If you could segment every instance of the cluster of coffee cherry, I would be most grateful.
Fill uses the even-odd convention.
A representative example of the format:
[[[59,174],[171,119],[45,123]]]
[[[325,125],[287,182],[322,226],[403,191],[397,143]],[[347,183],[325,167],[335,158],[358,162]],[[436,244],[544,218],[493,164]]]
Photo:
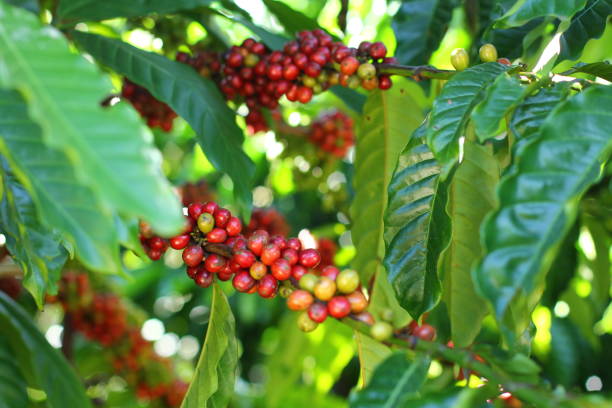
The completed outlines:
[[[147,122],[147,126],[151,128],[158,127],[167,132],[172,129],[174,119],[177,115],[168,105],[158,100],[146,89],[132,82],[125,78],[122,89],[121,95],[131,103],[134,107]]]
[[[152,344],[141,336],[139,325],[130,322],[127,308],[119,296],[111,292],[93,290],[88,275],[84,273],[69,272],[63,275],[60,281],[58,295],[47,299],[51,302],[57,301],[61,304],[73,330],[81,333],[87,338],[102,345],[116,374],[124,378],[129,385],[134,388],[139,399],[146,401],[152,406],[167,407],[179,407],[188,388],[188,383],[175,379],[171,360],[161,357],[154,352]]]
[[[209,185],[205,179],[202,179],[195,182],[187,182],[180,186],[179,191],[180,196],[182,201],[185,206],[193,202],[202,202],[211,201],[215,200],[216,194],[215,190]]]
[[[341,271],[331,264],[319,271],[316,269],[322,260],[318,250],[303,247],[298,238],[286,238],[282,235],[270,235],[265,229],[258,229],[246,236],[242,234],[242,222],[228,210],[213,202],[191,204],[187,207],[186,226],[180,235],[167,239],[154,235],[147,223],[141,223],[141,240],[152,260],[159,259],[168,247],[182,251],[182,258],[186,266],[187,275],[200,287],[209,287],[215,279],[222,281],[232,280],[233,288],[242,293],[256,293],[265,298],[271,298],[279,294],[287,298],[288,307],[293,310],[307,310],[306,315],[310,321],[309,325],[305,324],[305,317],[300,317],[299,327],[308,332],[313,329],[329,315],[338,318],[365,313],[368,302],[361,290],[358,274],[352,270]]]
[[[255,208],[252,212],[250,221],[245,230],[245,235],[247,238],[253,233],[258,230],[263,230],[267,231],[269,235],[280,235],[284,236],[288,235],[291,229],[283,214],[273,207],[266,208]]]
[[[335,111],[321,116],[313,122],[308,139],[323,150],[338,158],[344,158],[348,151],[354,144],[354,139],[353,120],[347,115],[341,111]]]
[[[511,65],[511,61],[503,57],[498,59],[498,53],[496,47],[492,44],[488,43],[481,46],[479,50],[479,57],[482,62],[497,62],[506,65]],[[470,63],[469,55],[465,49],[461,48],[457,48],[452,51],[450,60],[452,65],[458,72],[466,69],[469,67]]]

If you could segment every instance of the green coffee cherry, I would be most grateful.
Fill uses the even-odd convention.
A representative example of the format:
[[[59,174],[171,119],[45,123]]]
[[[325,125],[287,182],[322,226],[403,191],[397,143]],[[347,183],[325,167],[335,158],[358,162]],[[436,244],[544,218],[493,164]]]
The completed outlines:
[[[493,62],[497,61],[498,55],[496,48],[493,44],[487,43],[480,47],[479,52],[479,54],[481,61],[486,62]]]
[[[451,62],[453,66],[457,71],[461,71],[466,69],[469,65],[469,56],[464,48],[457,48],[452,51],[451,56]]]

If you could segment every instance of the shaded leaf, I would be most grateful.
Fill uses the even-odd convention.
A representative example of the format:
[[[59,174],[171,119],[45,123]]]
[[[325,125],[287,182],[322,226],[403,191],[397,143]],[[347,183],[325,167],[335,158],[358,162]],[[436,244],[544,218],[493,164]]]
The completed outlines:
[[[350,401],[350,407],[355,408],[369,407],[394,408],[402,405],[406,398],[417,393],[427,378],[427,373],[431,361],[428,356],[419,356],[413,361],[409,360],[405,352],[395,352],[385,359],[376,369],[368,385],[362,390],[352,395]]]
[[[408,65],[423,65],[427,64],[431,55],[438,47],[447,29],[451,19],[453,10],[456,4],[454,0],[405,0],[391,22],[397,41],[397,45],[394,55],[400,63]]]
[[[604,31],[608,17],[612,12],[612,0],[589,0],[584,8],[573,17],[569,26],[560,37],[560,54],[557,62],[567,59],[571,60],[575,60],[579,58],[586,43],[591,39],[600,38]]]
[[[0,290],[0,335],[5,336],[8,340],[13,352],[13,356],[16,360],[29,386],[43,390],[47,397],[47,404],[50,408],[77,407],[89,408],[91,404],[79,379],[58,350],[53,349],[33,323],[31,317],[18,305]]]
[[[519,353],[515,351],[509,351],[494,347],[490,345],[483,344],[477,345],[473,348],[474,352],[481,356],[483,359],[505,378],[512,378],[513,381],[521,381],[527,383],[536,383],[539,381],[538,374],[541,368],[534,361],[524,354]]]
[[[603,165],[608,158],[612,149],[612,142],[607,131],[612,125],[612,114],[602,108],[612,102],[612,89],[605,87],[592,87],[558,106],[545,121],[541,129],[541,134],[521,149],[514,165],[502,180],[498,189],[500,207],[483,223],[482,232],[486,251],[486,255],[475,271],[476,285],[479,291],[492,305],[507,341],[512,343],[513,333],[522,327],[508,327],[504,320],[511,304],[521,305],[526,316],[540,297],[545,274],[552,262],[562,240],[573,223],[578,202],[585,190],[599,179]]]
[[[521,99],[524,93],[524,88],[516,77],[503,74],[499,76],[491,86],[487,89],[485,98],[475,107],[472,118],[479,141],[482,142],[494,137],[502,130],[502,122],[507,114]]]
[[[479,388],[453,388],[437,393],[433,393],[422,396],[415,396],[406,400],[402,408],[485,408],[490,406],[486,401],[490,395],[490,391],[484,387]]]
[[[23,285],[32,295],[38,307],[42,308],[46,292],[56,293],[57,289],[56,283],[60,276],[61,270],[68,256],[66,249],[61,244],[61,239],[58,233],[45,227],[40,222],[37,216],[35,207],[31,197],[25,189],[15,178],[11,172],[5,159],[0,157],[2,168],[2,199],[0,203],[0,231],[5,235],[7,248],[16,262],[21,268],[24,274]]]
[[[37,210],[43,223],[59,232],[77,249],[77,254],[84,264],[92,269],[111,272],[121,271],[122,267],[119,257],[119,246],[111,213],[98,202],[93,191],[78,180],[76,173],[67,156],[60,151],[46,146],[43,141],[41,129],[30,119],[24,99],[18,92],[0,90],[0,150],[5,154],[16,171],[16,175],[28,189],[37,203]]]
[[[166,103],[189,123],[197,134],[197,139],[208,159],[215,168],[228,174],[234,183],[234,194],[242,206],[243,214],[249,212],[252,196],[251,187],[254,164],[242,150],[243,135],[235,121],[235,115],[229,108],[215,84],[210,80],[201,76],[197,72],[187,65],[172,61],[160,55],[144,51],[118,40],[96,35],[78,32],[73,32],[74,38],[99,62],[126,76],[132,81],[148,89],[154,97]]]
[[[434,102],[427,130],[427,143],[435,156],[441,168],[441,176],[444,180],[458,160],[459,152],[459,139],[462,135],[466,124],[472,111],[476,105],[484,96],[486,88],[491,85],[496,78],[511,67],[494,62],[477,65],[467,69],[453,76],[444,87]]]
[[[431,152],[418,136],[418,129],[408,145],[402,152],[388,189],[389,204],[386,212],[384,237],[386,245],[386,252],[384,263],[391,283],[400,304],[416,319],[424,312],[433,308],[439,299],[440,291],[440,284],[437,272],[437,264],[440,253],[447,245],[450,231],[449,219],[444,210],[447,194],[447,185],[440,182],[439,174],[440,170]]]
[[[543,0],[522,0],[516,2],[514,6],[503,17],[496,22],[503,26],[517,26],[522,25],[533,19],[540,17],[555,17],[563,19],[567,19],[575,14],[579,10],[585,6],[586,0],[569,0],[565,1]]]
[[[605,61],[606,62],[599,62],[587,64],[582,63],[578,64],[562,74],[565,75],[571,75],[575,73],[584,73],[592,75],[599,77],[608,81],[612,81],[612,66],[609,62]]]
[[[0,336],[0,408],[28,407],[29,399],[26,390],[27,385],[6,339]]]
[[[423,93],[416,84],[403,80],[388,91],[374,91],[368,96],[357,137],[354,179],[355,196],[351,208],[353,222],[351,233],[357,252],[352,265],[359,272],[363,282],[367,282],[382,268],[381,261],[384,257],[383,216],[387,205],[386,192],[400,151],[406,144],[413,129],[417,127],[423,118],[422,113]]]
[[[486,214],[496,207],[495,187],[498,181],[500,172],[498,163],[488,148],[467,142],[464,146],[464,159],[453,176],[449,189],[446,211],[452,222],[450,243],[441,255],[443,272],[443,296],[448,307],[451,327],[451,337],[455,345],[459,347],[469,346],[480,330],[482,318],[487,314],[486,302],[476,294],[471,275],[472,266],[480,257],[482,253],[479,234],[480,225]]]
[[[213,301],[211,309],[211,314],[205,340],[196,369],[195,375],[181,406],[182,408],[223,407],[227,406],[234,391],[234,386],[236,379],[239,354],[237,341],[235,335],[235,321],[226,297],[221,288],[215,284],[213,288]]]
[[[339,98],[345,103],[347,107],[360,114],[362,113],[363,107],[366,101],[366,96],[352,89],[338,85],[336,85],[332,87],[331,86],[330,91]]]
[[[23,10],[8,6],[3,1],[0,6],[0,86],[19,90],[27,101],[31,118],[41,126],[45,143],[66,153],[79,172],[77,176],[122,213],[146,219],[161,234],[173,234],[180,230],[184,222],[180,209],[179,201],[168,182],[161,173],[160,154],[153,146],[150,132],[145,130],[133,110],[122,104],[109,109],[102,108],[99,104],[112,90],[111,82],[83,57],[72,52],[61,32],[50,26],[42,26],[35,16]]]
[[[364,387],[370,382],[373,377],[374,371],[377,365],[391,354],[391,349],[387,346],[358,331],[355,331],[355,342],[356,342],[359,359],[361,383]]]
[[[504,29],[496,29],[486,32],[484,36],[484,40],[493,44],[496,46],[499,55],[511,59],[519,58],[523,55],[525,48],[524,40],[533,32],[542,27],[545,18],[537,18],[521,26]]]
[[[188,10],[204,6],[210,5],[213,0],[175,0],[171,1],[161,0],[134,0],[130,1],[118,0],[106,0],[102,1],[92,0],[61,0],[57,11],[59,20],[67,20],[73,23],[80,21],[96,21],[109,19],[119,17],[134,17],[143,16],[154,13],[159,14],[166,14],[184,10]]]
[[[320,27],[315,20],[292,8],[283,2],[274,0],[263,0],[263,2],[271,14],[274,15],[289,34],[297,34],[299,31],[319,29]]]
[[[576,246],[579,234],[579,226],[576,222],[563,241],[549,271],[546,276],[546,283],[544,293],[543,292],[541,303],[546,306],[552,309],[563,293],[567,288],[571,280],[575,274],[578,260],[578,252]]]

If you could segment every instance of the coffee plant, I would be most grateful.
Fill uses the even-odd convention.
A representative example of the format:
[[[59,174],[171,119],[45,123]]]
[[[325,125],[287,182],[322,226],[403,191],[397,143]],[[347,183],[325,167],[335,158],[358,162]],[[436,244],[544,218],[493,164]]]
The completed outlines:
[[[172,1],[0,0],[0,407],[221,407],[612,408],[612,245],[612,64],[612,0],[417,1],[176,0]]]

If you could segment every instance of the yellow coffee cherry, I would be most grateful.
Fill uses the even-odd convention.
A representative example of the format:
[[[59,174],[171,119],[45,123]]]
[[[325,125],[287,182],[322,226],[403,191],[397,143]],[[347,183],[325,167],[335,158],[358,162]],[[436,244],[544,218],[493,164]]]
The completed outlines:
[[[487,43],[480,47],[479,52],[479,54],[481,61],[486,62],[493,62],[497,61],[498,55],[496,48],[493,44]]]
[[[457,48],[452,51],[451,56],[451,62],[454,67],[457,71],[461,71],[466,69],[469,65],[469,56],[465,49],[461,48]]]

